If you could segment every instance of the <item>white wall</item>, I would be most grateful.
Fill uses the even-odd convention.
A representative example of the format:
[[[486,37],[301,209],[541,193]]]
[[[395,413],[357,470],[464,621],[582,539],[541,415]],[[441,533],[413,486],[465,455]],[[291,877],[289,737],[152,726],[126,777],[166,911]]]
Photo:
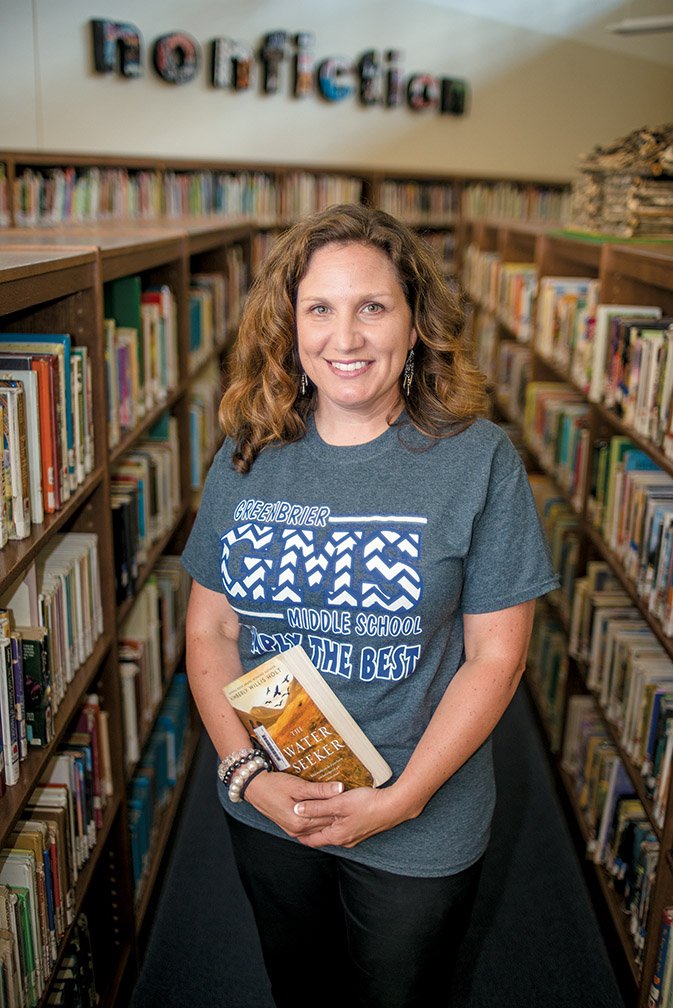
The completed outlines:
[[[29,0],[0,0],[0,148],[329,165],[554,178],[572,176],[579,154],[640,126],[673,120],[673,34],[621,37],[605,32],[605,25],[625,16],[673,13],[672,0],[545,0],[425,0],[125,0]],[[332,105],[315,96],[300,101],[291,97],[288,71],[279,95],[265,97],[258,89],[238,94],[209,87],[207,61],[210,40],[221,35],[244,40],[257,48],[264,34],[278,28],[314,32],[316,58],[339,55],[354,59],[367,49],[401,48],[405,71],[466,78],[472,91],[468,114],[461,119],[405,109],[363,108],[354,96]],[[136,81],[94,73],[89,22],[91,16],[131,22],[139,28],[145,42],[144,77]],[[196,81],[177,87],[162,82],[151,67],[151,44],[160,35],[177,29],[190,33],[203,47],[203,63]]]

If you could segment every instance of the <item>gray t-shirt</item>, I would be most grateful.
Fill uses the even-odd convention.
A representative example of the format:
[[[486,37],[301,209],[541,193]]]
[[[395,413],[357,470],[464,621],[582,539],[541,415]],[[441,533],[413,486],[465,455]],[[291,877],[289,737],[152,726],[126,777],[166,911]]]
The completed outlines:
[[[429,442],[408,423],[390,428],[370,443],[346,447],[326,445],[311,422],[307,435],[297,443],[264,449],[247,475],[238,474],[231,466],[232,443],[225,442],[212,464],[195,524],[183,555],[184,568],[203,586],[226,594],[241,623],[240,648],[243,667],[250,670],[274,652],[301,643],[329,684],[393,769],[393,780],[401,773],[448,685],[464,659],[463,614],[496,611],[542,595],[557,586],[522,462],[504,431],[487,420],[479,420],[455,436]],[[419,817],[366,840],[351,849],[325,848],[365,864],[406,875],[437,876],[459,872],[478,860],[487,845],[495,796],[490,739],[438,790]],[[231,804],[220,785],[220,798],[227,811],[242,821],[281,836],[287,835],[247,803]]]

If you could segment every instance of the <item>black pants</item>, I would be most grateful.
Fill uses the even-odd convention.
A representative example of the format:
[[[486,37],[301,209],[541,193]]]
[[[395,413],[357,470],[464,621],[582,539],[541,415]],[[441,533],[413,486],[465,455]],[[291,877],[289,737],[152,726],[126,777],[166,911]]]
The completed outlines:
[[[411,1008],[432,1006],[437,990],[446,993],[461,939],[467,930],[481,870],[481,862],[456,875],[437,878],[408,877],[366,867],[348,859],[272,836],[227,817],[240,876],[257,922],[264,958],[277,1008],[292,1008],[309,1003],[370,1008]]]

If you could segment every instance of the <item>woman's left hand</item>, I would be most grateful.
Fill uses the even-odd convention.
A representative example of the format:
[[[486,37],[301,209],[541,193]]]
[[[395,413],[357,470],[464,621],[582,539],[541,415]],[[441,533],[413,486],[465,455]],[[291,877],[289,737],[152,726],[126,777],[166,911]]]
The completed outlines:
[[[331,825],[317,827],[315,832],[304,832],[296,839],[309,847],[319,847],[330,845],[350,848],[375,834],[386,830],[411,817],[400,813],[395,801],[392,788],[378,789],[362,787],[350,790],[329,799],[303,800],[295,805],[294,814],[305,820],[318,819],[324,820],[327,815],[333,817]]]

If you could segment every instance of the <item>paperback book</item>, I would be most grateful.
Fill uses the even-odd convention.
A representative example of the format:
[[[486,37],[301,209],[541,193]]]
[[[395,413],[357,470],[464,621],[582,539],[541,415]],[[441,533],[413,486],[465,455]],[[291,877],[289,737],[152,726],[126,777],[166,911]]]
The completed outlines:
[[[301,646],[296,646],[271,658],[225,686],[224,692],[252,739],[267,751],[277,769],[318,782],[338,780],[347,788],[379,786],[390,778],[392,771],[318,671]]]

